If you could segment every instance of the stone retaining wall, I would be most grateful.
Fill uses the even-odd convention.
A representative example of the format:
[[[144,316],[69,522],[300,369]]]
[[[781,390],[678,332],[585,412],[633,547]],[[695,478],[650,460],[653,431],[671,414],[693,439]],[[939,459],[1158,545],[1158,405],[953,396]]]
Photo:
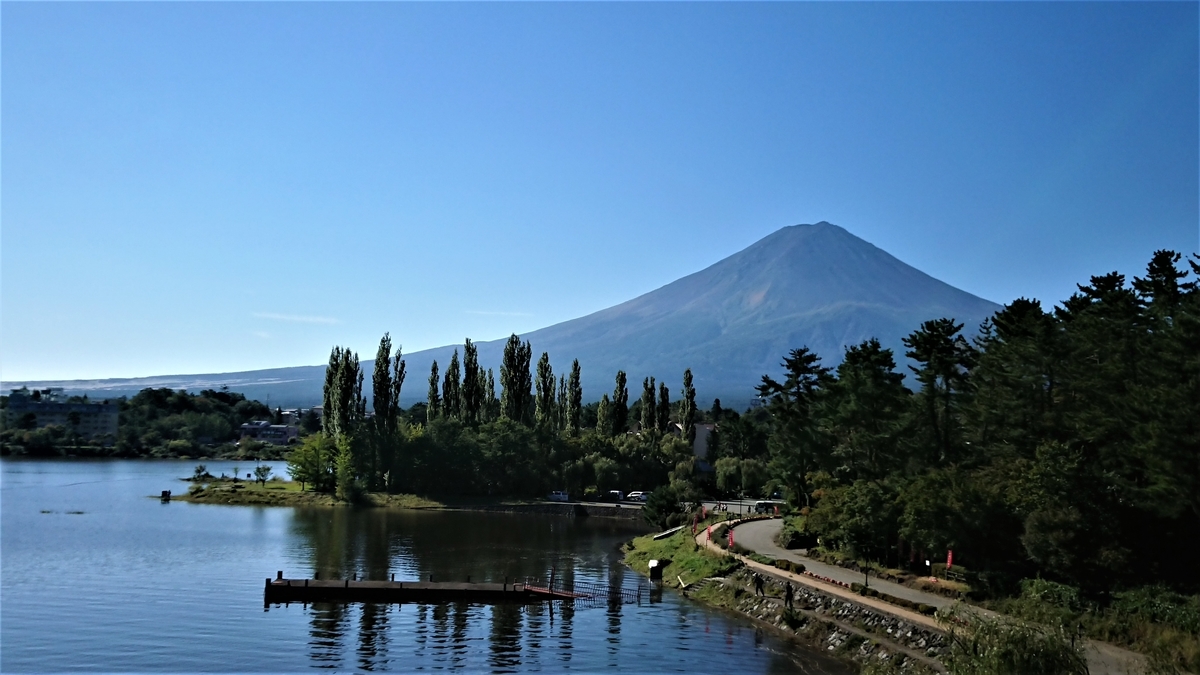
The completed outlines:
[[[946,646],[944,635],[893,616],[793,583],[795,611],[786,613],[783,600],[784,590],[783,581],[767,576],[766,589],[767,597],[755,596],[752,583],[752,572],[743,568],[723,580],[710,580],[708,584],[720,584],[725,588],[712,591],[706,589],[696,592],[702,601],[707,592],[724,593],[722,604],[756,621],[767,623],[785,634],[794,635],[833,654],[863,664],[875,660],[891,659],[901,654],[902,671],[917,673],[939,672],[942,668],[938,660]]]

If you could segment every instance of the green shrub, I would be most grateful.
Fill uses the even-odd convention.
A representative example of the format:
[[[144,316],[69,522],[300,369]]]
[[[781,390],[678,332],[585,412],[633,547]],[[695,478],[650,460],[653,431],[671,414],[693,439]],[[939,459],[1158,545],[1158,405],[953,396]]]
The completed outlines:
[[[803,564],[792,562],[794,561],[779,559],[775,559],[772,563],[775,567],[788,572],[799,574],[805,573],[806,568]]]
[[[1182,631],[1200,635],[1200,596],[1189,597],[1173,592],[1163,586],[1151,586],[1114,594],[1110,609],[1117,614],[1127,617],[1140,617],[1151,622],[1167,625]]]
[[[1021,582],[1021,597],[1045,603],[1063,609],[1074,611],[1079,611],[1084,605],[1078,588],[1038,578],[1039,579],[1026,579]]]

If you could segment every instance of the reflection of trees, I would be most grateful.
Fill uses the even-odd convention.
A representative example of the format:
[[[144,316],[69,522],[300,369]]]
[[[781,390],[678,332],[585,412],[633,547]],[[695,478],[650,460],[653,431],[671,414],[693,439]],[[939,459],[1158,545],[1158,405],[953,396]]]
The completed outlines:
[[[311,565],[311,575],[324,579],[352,578],[409,580],[434,578],[439,581],[511,582],[529,577],[545,579],[553,568],[556,587],[574,591],[578,580],[602,581],[609,574],[617,587],[624,581],[624,568],[611,560],[617,542],[630,536],[629,526],[618,523],[574,521],[560,517],[458,512],[426,512],[385,509],[315,508],[294,510],[291,527]],[[412,652],[405,648],[403,658],[463,667],[470,642],[468,634],[484,616],[490,617],[487,660],[493,669],[508,669],[521,665],[523,639],[535,635],[560,646],[553,651],[555,660],[570,661],[574,608],[564,604],[553,607],[502,605],[486,609],[464,605],[399,606],[376,605],[346,606],[329,604],[312,606],[310,652],[315,666],[345,668],[342,652],[357,617],[356,670],[381,670],[390,659],[392,612],[415,611]],[[609,639],[616,649],[622,608],[619,594],[606,599]],[[592,560],[581,570],[578,554],[592,554]],[[540,656],[536,647],[528,655],[536,660]]]

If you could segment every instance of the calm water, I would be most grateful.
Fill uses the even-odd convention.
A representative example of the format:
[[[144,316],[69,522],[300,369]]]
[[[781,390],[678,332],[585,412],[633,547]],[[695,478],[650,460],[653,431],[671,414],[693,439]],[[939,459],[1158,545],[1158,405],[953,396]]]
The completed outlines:
[[[291,672],[314,668],[348,670],[580,671],[758,673],[844,673],[847,669],[817,653],[803,653],[738,618],[709,610],[666,590],[652,602],[589,606],[378,605],[262,607],[263,582],[278,569],[293,577],[358,575],[372,577],[492,580],[544,574],[553,566],[565,578],[635,587],[644,580],[619,564],[616,546],[639,531],[621,521],[449,512],[231,507],[160,502],[146,497],[167,488],[180,493],[194,463],[173,461],[4,461],[0,462],[0,669],[5,672],[110,671],[141,672]],[[253,463],[207,462],[212,473],[252,470]]]

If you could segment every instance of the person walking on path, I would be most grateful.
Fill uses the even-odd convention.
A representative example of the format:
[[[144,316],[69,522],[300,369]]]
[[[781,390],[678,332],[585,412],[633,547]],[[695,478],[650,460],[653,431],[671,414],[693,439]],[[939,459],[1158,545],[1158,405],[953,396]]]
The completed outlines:
[[[760,574],[756,573],[753,575],[753,579],[755,590],[757,596],[765,596],[764,589],[764,579]]]
[[[787,609],[793,609],[794,590],[790,580],[786,582],[785,589],[785,605]]]

